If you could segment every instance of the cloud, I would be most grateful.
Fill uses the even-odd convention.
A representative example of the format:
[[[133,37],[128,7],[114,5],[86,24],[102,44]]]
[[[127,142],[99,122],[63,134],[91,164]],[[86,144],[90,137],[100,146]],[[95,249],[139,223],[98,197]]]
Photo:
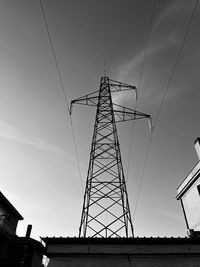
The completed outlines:
[[[65,156],[67,156],[67,160],[68,164],[66,164],[66,167],[70,168],[70,171],[74,172],[79,175],[80,175],[78,168],[74,168],[74,164],[79,164],[80,164],[81,174],[81,178],[83,175],[82,170],[87,168],[87,165],[83,164],[81,160],[79,163],[77,163],[77,159],[74,155],[75,151],[69,151],[71,152],[66,151],[59,147],[44,141],[38,138],[27,136],[21,131],[12,125],[9,124],[4,122],[0,121],[0,137],[9,140],[18,142],[22,144],[27,145],[40,150],[51,152],[64,155]]]
[[[4,122],[0,121],[0,137],[10,140],[22,143],[23,144],[32,146],[38,149],[39,149],[52,152],[65,154],[66,152],[62,149],[54,145],[44,141],[38,138],[32,137],[28,137],[21,131],[12,125],[8,124]]]
[[[140,69],[141,63],[143,59],[144,55],[144,51],[140,51],[137,55],[135,55],[127,62],[126,62],[118,67],[118,80],[121,81],[130,83],[133,85],[137,84],[138,82],[138,69]],[[166,45],[165,43],[161,42],[157,42],[155,43],[149,47],[147,57],[146,59],[157,52],[163,49]],[[136,83],[134,84],[132,84],[132,83]]]
[[[187,11],[187,6],[184,5],[185,1],[173,1],[166,7],[161,11],[155,20],[154,24],[152,28],[149,42],[146,55],[146,63],[151,56],[156,57],[162,52],[165,53],[169,49],[177,48],[180,43],[181,38],[179,33],[182,27],[182,20],[180,20],[180,15],[185,11]],[[137,54],[132,56],[130,60],[122,64],[118,68],[118,79],[122,81],[126,81],[138,83],[140,70],[144,56],[144,51],[143,46],[141,50]],[[155,36],[153,32],[157,30],[161,25],[162,27]],[[176,25],[174,25],[174,20],[178,20],[180,22]]]
[[[148,46],[145,61],[139,92],[139,100],[143,106],[155,106],[160,102],[169,80],[169,78],[173,69],[178,52],[185,33],[188,21],[190,17],[193,5],[187,1],[171,1],[160,10],[154,21]],[[197,62],[197,56],[199,49],[199,39],[198,34],[195,34],[195,29],[197,32],[197,26],[200,25],[196,22],[193,26],[190,33],[190,38],[187,39],[172,80],[170,84],[170,89],[167,94],[167,99],[173,99],[186,91],[188,87],[187,84],[195,83],[194,67],[199,69],[199,63]],[[138,86],[142,63],[144,56],[143,46],[140,51],[136,54],[129,56],[129,60],[120,64],[117,69],[117,80]],[[176,85],[174,85],[174,81],[176,81]]]
[[[185,12],[187,9],[187,2],[189,1],[180,0],[182,1],[178,0],[177,1],[173,1],[168,4],[168,6],[167,6],[161,11],[156,19],[154,24],[152,28],[152,32],[156,31],[158,27],[163,25],[162,24],[167,20],[173,18],[177,18],[178,16],[178,14]]]
[[[123,91],[125,92],[121,91],[123,92],[117,92],[112,94],[112,98],[113,104],[123,105],[127,106],[127,104],[130,108],[134,108],[134,107],[136,103],[136,95],[134,91]]]

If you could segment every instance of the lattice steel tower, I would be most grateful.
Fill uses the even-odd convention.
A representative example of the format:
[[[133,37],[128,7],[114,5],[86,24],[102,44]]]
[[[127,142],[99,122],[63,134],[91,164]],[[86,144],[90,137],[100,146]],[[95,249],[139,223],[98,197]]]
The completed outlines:
[[[150,118],[150,116],[122,106],[113,103],[111,93],[117,91],[134,90],[137,96],[136,87],[112,80],[107,77],[101,77],[100,90],[79,98],[75,100],[71,101],[71,108],[74,103],[93,106],[97,106],[96,116],[91,148],[90,157],[85,190],[81,221],[79,231],[79,236],[84,237],[88,236],[93,237],[119,237],[123,236],[128,237],[134,237],[133,229],[124,174],[116,125],[116,122],[118,122],[146,118]]]

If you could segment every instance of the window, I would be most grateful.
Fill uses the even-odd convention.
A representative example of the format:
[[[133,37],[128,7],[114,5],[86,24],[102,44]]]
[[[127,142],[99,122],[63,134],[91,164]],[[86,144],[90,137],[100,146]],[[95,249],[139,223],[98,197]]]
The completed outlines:
[[[1,207],[0,210],[0,225],[2,226],[5,216],[5,213],[3,209]]]

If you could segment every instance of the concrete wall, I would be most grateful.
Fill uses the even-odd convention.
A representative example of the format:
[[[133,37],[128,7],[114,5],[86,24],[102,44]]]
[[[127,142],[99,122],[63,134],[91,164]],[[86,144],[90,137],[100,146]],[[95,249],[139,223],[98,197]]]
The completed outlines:
[[[59,238],[43,238],[46,240],[47,248],[47,257],[51,259],[48,267],[195,267],[200,266],[200,239],[178,238],[142,238],[124,239],[116,238],[111,239],[74,238]]]
[[[1,202],[0,204],[0,227],[11,235],[15,235],[18,222],[18,219],[10,212],[4,207],[1,206]]]
[[[182,197],[182,199],[184,207],[186,214],[187,219],[189,226],[190,229],[194,229],[196,231],[200,231],[200,195],[197,189],[197,186],[200,185],[200,178],[198,178],[198,179],[188,190]]]
[[[145,267],[195,267],[200,266],[200,257],[196,257],[194,256],[190,257],[181,255],[177,256],[173,256],[167,255],[163,256],[159,255],[155,256],[124,256],[124,257],[115,255],[117,256],[101,256],[79,257],[56,257],[50,260],[48,267]]]
[[[31,267],[38,267],[42,266],[42,260],[43,256],[42,253],[36,250],[35,250],[33,254],[32,260]]]
[[[18,223],[18,219],[12,215],[9,215],[5,217],[1,226],[5,231],[12,235],[15,235],[16,231],[16,228]]]

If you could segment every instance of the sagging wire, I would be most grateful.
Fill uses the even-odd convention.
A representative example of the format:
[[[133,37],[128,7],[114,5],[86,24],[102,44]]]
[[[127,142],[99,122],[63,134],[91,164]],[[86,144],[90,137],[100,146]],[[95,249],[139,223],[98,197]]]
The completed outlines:
[[[151,14],[149,26],[145,43],[144,50],[143,58],[142,63],[139,79],[138,85],[137,88],[137,96],[134,109],[136,110],[138,105],[138,98],[141,85],[142,78],[147,55],[150,39],[151,35],[153,19],[154,17],[156,6],[156,0],[154,0],[152,9]],[[130,164],[131,156],[133,148],[133,139],[135,127],[135,122],[133,121],[131,132],[131,140],[129,150],[128,163],[126,177],[126,181],[128,181],[130,168]]]
[[[54,45],[51,34],[47,19],[45,12],[44,6],[43,5],[42,0],[39,0],[43,18],[49,41],[53,56],[56,67],[58,73],[59,79],[61,86],[64,98],[66,104],[70,119],[71,128],[72,130],[73,140],[75,148],[75,152],[77,160],[78,169],[79,173],[79,177],[81,186],[82,193],[84,194],[84,190],[81,173],[79,157],[78,156],[78,151],[76,139],[74,129],[72,120],[69,106],[66,93],[64,86],[64,84],[61,73],[60,68],[55,51],[54,46]]]
[[[166,88],[164,92],[163,97],[156,116],[154,123],[153,129],[151,133],[148,145],[147,152],[145,158],[145,160],[142,172],[142,176],[140,182],[139,188],[137,196],[136,203],[133,215],[133,220],[135,217],[136,213],[140,196],[141,192],[141,190],[145,174],[146,167],[150,149],[151,144],[156,125],[161,111],[164,105],[167,94],[169,90],[170,85],[174,76],[178,63],[179,60],[184,47],[185,42],[187,38],[196,10],[198,5],[199,0],[196,0],[195,4],[190,17],[182,42],[178,51],[176,59],[170,75],[169,78]]]

